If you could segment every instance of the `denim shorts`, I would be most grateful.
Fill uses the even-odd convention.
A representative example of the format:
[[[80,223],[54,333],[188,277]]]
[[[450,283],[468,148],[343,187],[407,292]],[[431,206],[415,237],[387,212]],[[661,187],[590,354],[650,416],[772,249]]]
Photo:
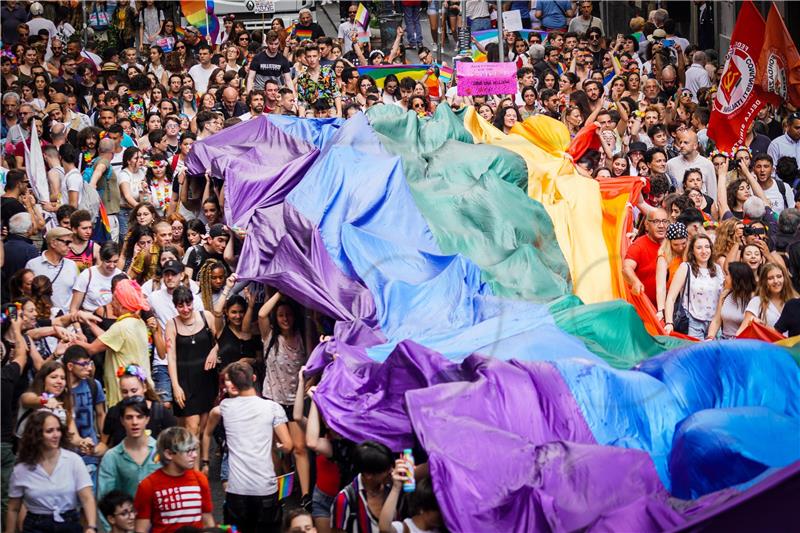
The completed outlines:
[[[429,15],[437,15],[439,11],[439,0],[431,0],[428,2],[427,13]]]
[[[311,513],[313,518],[330,518],[332,506],[336,495],[328,495],[315,486],[313,490],[312,499],[312,508]]]
[[[165,365],[154,365],[152,368],[152,377],[156,392],[164,403],[173,401],[173,394],[171,382],[168,372],[168,367]]]
[[[220,468],[220,481],[224,482],[228,481],[229,475],[229,455],[227,451],[225,451],[222,456]]]

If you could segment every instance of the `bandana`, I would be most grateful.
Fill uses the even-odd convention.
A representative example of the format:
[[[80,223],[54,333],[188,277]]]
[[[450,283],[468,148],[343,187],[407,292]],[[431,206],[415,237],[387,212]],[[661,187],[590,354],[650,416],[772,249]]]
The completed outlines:
[[[147,311],[151,308],[142,293],[141,288],[135,280],[122,280],[117,285],[114,291],[114,296],[123,308],[131,312]]]
[[[672,240],[683,239],[688,238],[688,232],[686,227],[683,223],[679,222],[674,223],[670,224],[667,230],[666,237],[668,240]]]

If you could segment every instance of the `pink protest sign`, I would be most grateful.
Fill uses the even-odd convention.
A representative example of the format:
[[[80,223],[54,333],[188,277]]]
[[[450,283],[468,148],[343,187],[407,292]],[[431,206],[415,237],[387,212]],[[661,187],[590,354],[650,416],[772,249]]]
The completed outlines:
[[[457,81],[457,94],[461,96],[501,94],[515,94],[517,90],[516,75],[516,64],[511,62],[500,63],[484,62],[471,63],[467,62],[459,62],[456,69]]]

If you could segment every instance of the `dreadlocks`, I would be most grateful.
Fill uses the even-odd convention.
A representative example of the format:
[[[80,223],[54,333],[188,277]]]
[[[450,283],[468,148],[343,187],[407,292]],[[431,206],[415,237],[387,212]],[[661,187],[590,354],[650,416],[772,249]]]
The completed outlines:
[[[201,291],[201,299],[206,310],[213,310],[213,291],[211,278],[213,270],[222,269],[227,273],[227,270],[223,262],[216,259],[209,259],[202,266],[198,274],[198,281]]]

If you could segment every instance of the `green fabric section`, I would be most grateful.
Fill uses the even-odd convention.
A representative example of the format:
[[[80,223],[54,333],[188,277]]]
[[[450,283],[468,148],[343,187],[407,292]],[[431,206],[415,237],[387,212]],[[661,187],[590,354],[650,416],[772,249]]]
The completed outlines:
[[[582,339],[589,350],[601,357],[613,367],[619,369],[629,369],[645,359],[664,351],[684,346],[691,342],[671,337],[663,336],[653,337],[646,331],[633,306],[622,300],[617,300],[584,306],[576,296],[571,295],[553,302],[549,307],[557,325],[564,331]]]
[[[496,295],[545,303],[571,293],[568,268],[556,240],[551,220],[541,204],[529,198],[519,185],[527,183],[527,168],[522,158],[504,149],[487,145],[473,145],[471,136],[447,106],[440,106],[432,119],[419,119],[414,113],[405,113],[397,106],[377,106],[369,110],[370,122],[389,151],[401,157],[408,183],[417,206],[427,221],[443,252],[450,254],[460,253],[468,257],[482,269],[484,280]]]
[[[454,114],[448,106],[439,106],[433,118],[423,119],[396,106],[374,106],[366,114],[387,151],[401,157],[405,173],[414,199],[443,252],[464,254],[482,269],[483,279],[496,295],[548,304],[558,326],[564,331],[581,339],[589,349],[615,368],[629,369],[644,359],[666,350],[683,346],[686,341],[665,337],[654,338],[648,334],[633,307],[622,300],[586,305],[572,293],[568,267],[556,240],[551,219],[541,204],[527,196],[528,173],[524,159],[505,149],[485,144],[475,145],[463,125],[461,114]]]

